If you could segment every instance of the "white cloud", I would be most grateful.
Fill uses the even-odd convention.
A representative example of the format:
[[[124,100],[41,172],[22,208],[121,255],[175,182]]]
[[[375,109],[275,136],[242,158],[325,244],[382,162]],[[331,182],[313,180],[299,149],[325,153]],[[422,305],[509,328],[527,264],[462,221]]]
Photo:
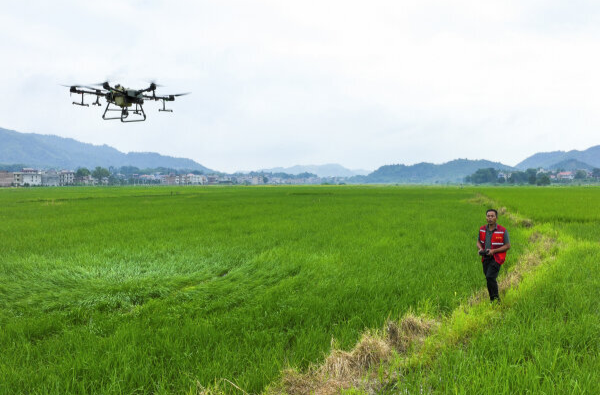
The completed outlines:
[[[209,167],[227,171],[310,163],[338,162],[348,167],[374,168],[388,163],[442,162],[460,157],[493,159],[513,164],[538,151],[561,149],[583,149],[598,143],[600,70],[599,6],[592,2],[532,1],[482,2],[463,1],[375,2],[341,1],[108,1],[100,3],[71,1],[14,3],[0,15],[1,52],[5,54],[1,69],[0,126],[26,132],[51,133],[97,144],[105,143],[125,151],[156,151],[164,154],[189,157]],[[94,83],[108,78],[132,86],[142,86],[152,78],[165,85],[162,93],[194,92],[173,102],[174,114],[157,113],[158,103],[147,103],[148,122],[129,126],[100,120],[102,110],[74,107],[60,83]],[[500,142],[495,149],[485,150],[486,142]]]

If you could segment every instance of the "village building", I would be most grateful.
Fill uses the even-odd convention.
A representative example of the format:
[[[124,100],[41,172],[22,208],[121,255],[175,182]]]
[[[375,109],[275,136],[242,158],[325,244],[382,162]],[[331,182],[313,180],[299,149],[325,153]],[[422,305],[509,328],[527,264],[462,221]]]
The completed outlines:
[[[59,174],[58,172],[59,178],[59,186],[74,185],[75,173],[74,171],[66,170],[62,170]]]
[[[0,171],[0,187],[9,187],[13,185],[14,180],[14,176],[12,172],[4,171]]]
[[[182,185],[200,185],[204,184],[205,177],[202,175],[198,175],[191,173],[190,174],[184,175],[180,175],[180,180],[179,184]]]
[[[41,174],[42,185],[45,186],[59,186],[59,175],[56,171],[52,170],[48,170],[50,171],[46,171]]]
[[[30,168],[25,168],[20,172],[13,172],[13,181],[14,185],[21,186],[42,186],[42,176],[40,172],[34,169]]]
[[[170,175],[161,176],[161,184],[166,185],[179,185],[180,179],[178,175],[172,174],[168,174]]]
[[[208,176],[207,179],[207,184],[209,184],[213,185],[218,183],[218,178],[215,176]]]
[[[90,175],[86,175],[88,176],[78,177],[74,180],[79,184],[84,185],[95,185],[97,184],[97,180],[93,177]]]
[[[140,175],[136,178],[142,183],[153,183],[157,181],[157,180],[160,181],[160,177],[158,177],[152,174],[148,175]],[[135,177],[134,176],[134,181],[135,181]],[[136,176],[135,174],[133,175]]]
[[[573,180],[574,178],[574,172],[570,171],[563,171],[565,172],[561,172],[557,173],[556,178],[559,180]]]

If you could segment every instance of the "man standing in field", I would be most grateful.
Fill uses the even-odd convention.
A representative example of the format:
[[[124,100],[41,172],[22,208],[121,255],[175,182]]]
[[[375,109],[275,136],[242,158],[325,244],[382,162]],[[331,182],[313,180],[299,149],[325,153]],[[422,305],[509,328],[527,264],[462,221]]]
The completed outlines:
[[[499,294],[497,280],[496,281],[501,265],[505,262],[506,251],[510,249],[509,235],[506,229],[502,226],[497,224],[497,211],[494,209],[489,209],[486,213],[487,225],[482,226],[479,231],[477,243],[479,254],[482,258],[483,269],[487,282],[487,286],[491,302],[499,299]]]

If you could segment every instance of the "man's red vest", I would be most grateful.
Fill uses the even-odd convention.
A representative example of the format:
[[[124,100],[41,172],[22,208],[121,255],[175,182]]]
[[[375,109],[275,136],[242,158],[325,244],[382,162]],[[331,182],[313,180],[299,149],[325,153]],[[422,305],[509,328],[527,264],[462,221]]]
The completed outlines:
[[[506,229],[500,225],[497,225],[495,230],[492,235],[491,242],[491,249],[495,249],[500,247],[504,245],[505,233]],[[479,233],[479,240],[481,244],[485,247],[486,231],[487,225],[485,225],[480,228]],[[497,253],[493,255],[496,262],[501,265],[504,263],[506,256],[506,250],[505,252]],[[483,263],[484,258],[483,256],[482,261]]]

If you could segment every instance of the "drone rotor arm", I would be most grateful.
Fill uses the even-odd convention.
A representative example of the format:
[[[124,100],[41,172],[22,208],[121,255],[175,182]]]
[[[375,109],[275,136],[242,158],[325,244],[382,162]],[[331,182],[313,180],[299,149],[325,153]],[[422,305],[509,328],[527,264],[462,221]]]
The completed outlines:
[[[155,95],[154,91],[155,93],[156,88],[161,86],[163,85],[159,85],[154,82],[150,82],[150,86],[147,88],[139,90],[136,91],[136,95],[138,95],[147,92],[153,92],[153,93],[152,97],[148,97],[144,95],[144,97],[150,98],[154,99]]]
[[[175,94],[159,96],[156,96],[156,100],[163,100],[170,101],[174,101],[176,96],[177,97],[187,95],[191,93],[192,92],[187,92],[185,93]]]
[[[107,93],[99,89],[90,87],[89,86],[71,85],[73,86],[62,85],[69,88],[70,88],[70,93],[84,94],[88,94],[93,95],[105,97]]]

